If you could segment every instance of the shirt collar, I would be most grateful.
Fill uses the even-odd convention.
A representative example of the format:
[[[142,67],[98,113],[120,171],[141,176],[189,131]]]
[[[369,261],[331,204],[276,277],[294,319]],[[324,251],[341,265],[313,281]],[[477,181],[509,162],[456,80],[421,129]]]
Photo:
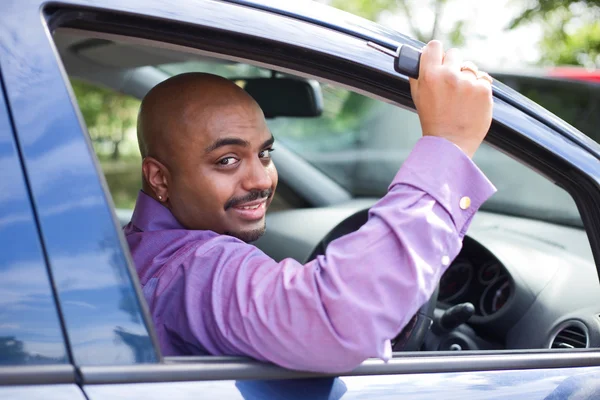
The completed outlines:
[[[137,198],[135,208],[131,220],[132,224],[142,231],[153,231],[177,229],[185,229],[176,219],[170,211],[170,210],[157,201],[140,190]]]

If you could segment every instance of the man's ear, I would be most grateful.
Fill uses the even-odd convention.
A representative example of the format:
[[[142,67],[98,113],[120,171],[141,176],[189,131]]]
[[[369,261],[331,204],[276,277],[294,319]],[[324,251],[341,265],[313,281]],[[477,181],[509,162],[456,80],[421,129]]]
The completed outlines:
[[[165,166],[153,157],[145,157],[142,162],[142,168],[144,179],[150,187],[153,193],[147,193],[151,195],[153,194],[156,199],[162,203],[166,203],[168,199],[169,194],[168,190],[169,172]]]

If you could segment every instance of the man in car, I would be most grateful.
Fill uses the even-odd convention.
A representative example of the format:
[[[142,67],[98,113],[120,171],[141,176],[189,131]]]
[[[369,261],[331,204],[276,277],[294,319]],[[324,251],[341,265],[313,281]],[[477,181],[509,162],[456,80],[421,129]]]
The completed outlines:
[[[226,79],[206,74],[184,74],[169,79],[153,88],[143,100],[139,117],[138,133],[142,157],[143,185],[130,223],[124,229],[164,355],[244,355],[294,369],[328,372],[350,371],[368,357],[390,358],[390,339],[394,338],[423,304],[430,298],[441,276],[462,247],[462,239],[476,210],[496,190],[470,159],[490,128],[492,113],[491,79],[470,63],[463,63],[459,51],[452,49],[444,53],[441,43],[433,41],[424,48],[420,66],[420,79],[411,81],[411,90],[424,134],[390,185],[388,193],[370,209],[369,221],[359,230],[332,242],[324,255],[304,265],[288,258],[278,263],[250,244],[265,232],[265,214],[277,187],[277,173],[270,157],[274,141],[258,105],[247,93]]]

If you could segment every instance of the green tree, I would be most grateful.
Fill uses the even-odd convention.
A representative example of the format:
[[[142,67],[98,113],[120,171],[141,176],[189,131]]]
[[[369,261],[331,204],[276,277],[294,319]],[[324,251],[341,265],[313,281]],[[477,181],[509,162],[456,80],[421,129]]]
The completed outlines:
[[[120,147],[126,137],[128,131],[136,126],[140,102],[135,98],[110,90],[78,80],[73,79],[71,83],[79,105],[80,109],[97,152],[101,153],[100,148],[107,143],[111,148],[110,156],[112,160],[118,160],[121,155]]]
[[[569,9],[573,7],[586,10],[591,10],[597,12],[600,5],[600,0],[529,0],[527,2],[528,6],[521,13],[521,14],[511,21],[510,28],[514,28],[524,23],[540,18],[545,19],[554,12],[562,10]]]
[[[555,65],[580,65],[588,67],[600,67],[600,0],[531,0],[527,8],[508,25],[510,30],[529,23],[541,23],[544,31],[540,46],[542,53],[540,63]]]
[[[377,22],[384,13],[400,13],[406,16],[409,32],[404,32],[425,43],[433,39],[440,39],[443,34],[446,40],[453,46],[459,46],[464,45],[465,41],[464,29],[467,22],[466,20],[459,20],[455,22],[451,30],[447,32],[440,32],[440,22],[443,16],[444,7],[452,0],[319,0],[335,7]],[[429,27],[421,27],[415,24],[414,14],[418,8],[423,8],[425,7],[431,9],[434,15],[433,24]]]

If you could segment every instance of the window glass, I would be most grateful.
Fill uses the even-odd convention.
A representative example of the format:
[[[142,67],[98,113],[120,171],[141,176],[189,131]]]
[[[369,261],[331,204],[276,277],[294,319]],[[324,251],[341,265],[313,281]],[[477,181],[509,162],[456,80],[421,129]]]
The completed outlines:
[[[29,196],[27,192],[6,109],[4,99],[0,93],[0,243],[4,244],[0,256],[0,366],[9,365],[68,363],[65,345],[45,261],[42,252]]]

